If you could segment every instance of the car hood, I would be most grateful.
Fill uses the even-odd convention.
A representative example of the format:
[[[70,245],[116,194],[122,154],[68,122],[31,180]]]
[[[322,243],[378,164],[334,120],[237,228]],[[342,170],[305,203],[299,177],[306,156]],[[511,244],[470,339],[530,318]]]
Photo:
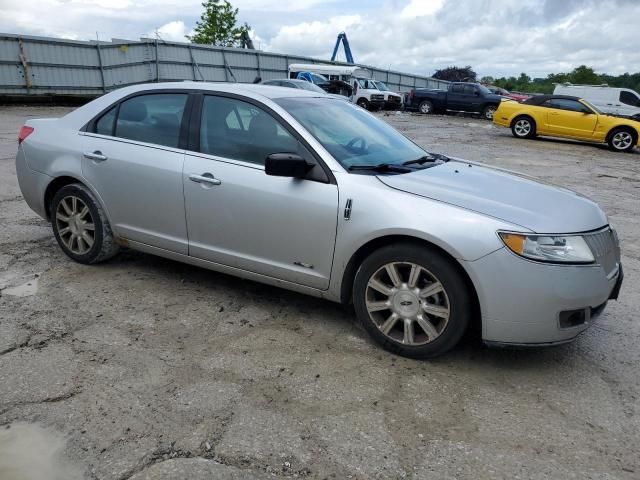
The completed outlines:
[[[378,176],[379,180],[388,186],[403,191],[450,204],[519,225],[537,233],[574,233],[597,229],[607,224],[606,216],[596,203],[581,195],[566,189],[541,183],[525,176],[473,163],[457,161],[450,161],[444,164],[406,174],[382,176]]]

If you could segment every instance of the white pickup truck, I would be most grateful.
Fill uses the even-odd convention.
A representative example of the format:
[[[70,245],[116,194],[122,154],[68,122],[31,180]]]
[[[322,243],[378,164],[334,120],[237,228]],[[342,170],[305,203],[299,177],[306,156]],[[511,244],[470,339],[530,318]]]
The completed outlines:
[[[400,107],[402,97],[398,94],[388,91],[381,91],[376,84],[377,82],[371,78],[371,73],[366,69],[355,66],[334,65],[328,64],[291,64],[288,70],[289,78],[297,78],[298,73],[305,72],[322,75],[330,80],[340,80],[348,83],[352,88],[351,101],[364,108],[371,110],[377,110],[386,107],[388,102],[396,103],[395,102],[397,96],[398,108]],[[389,97],[393,97],[390,101]]]

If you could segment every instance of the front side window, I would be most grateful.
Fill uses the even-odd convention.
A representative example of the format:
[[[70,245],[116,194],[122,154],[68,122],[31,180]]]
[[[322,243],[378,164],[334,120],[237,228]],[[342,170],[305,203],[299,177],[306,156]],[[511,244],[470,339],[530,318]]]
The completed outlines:
[[[465,85],[464,88],[464,94],[467,95],[473,95],[476,91],[475,87],[472,85]]]
[[[114,135],[117,137],[176,148],[178,147],[181,122],[188,95],[184,94],[147,94],[131,98],[121,103],[117,117]]]
[[[640,98],[635,94],[631,92],[625,91],[621,91],[620,94],[619,100],[624,104],[636,107],[640,107]]]
[[[299,97],[301,98],[281,98],[274,100],[287,111],[342,165],[346,168],[353,166],[370,166],[383,163],[398,164],[417,159],[429,154],[384,122],[376,118],[362,109],[340,99]]]
[[[295,153],[307,158],[309,155],[299,141],[292,136],[273,116],[253,104],[237,99],[206,95],[204,99],[201,119],[200,138],[200,152],[220,157],[263,165],[267,156],[274,153]]]

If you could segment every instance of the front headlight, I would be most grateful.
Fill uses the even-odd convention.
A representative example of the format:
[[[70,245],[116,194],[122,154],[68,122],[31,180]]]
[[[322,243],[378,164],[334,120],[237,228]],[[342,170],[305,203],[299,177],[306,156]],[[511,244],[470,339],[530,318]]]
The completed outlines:
[[[507,232],[498,232],[500,237],[506,246],[513,252],[523,257],[533,260],[546,262],[563,263],[593,263],[594,259],[593,254],[582,236],[576,235],[567,236],[559,235],[529,235]]]

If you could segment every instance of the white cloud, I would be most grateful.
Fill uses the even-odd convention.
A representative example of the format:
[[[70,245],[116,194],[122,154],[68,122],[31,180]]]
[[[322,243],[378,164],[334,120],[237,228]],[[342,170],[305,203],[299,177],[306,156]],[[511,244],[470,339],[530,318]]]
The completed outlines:
[[[617,73],[640,70],[640,52],[637,48],[637,26],[640,15],[640,2],[635,0],[354,0],[347,2],[336,0],[299,0],[292,2],[277,0],[230,0],[239,10],[239,21],[249,21],[255,46],[273,51],[329,59],[338,33],[343,30],[347,32],[356,62],[430,75],[438,68],[450,65],[471,65],[482,75],[516,75],[524,71],[533,76],[543,76],[550,72],[567,71],[581,64],[591,65],[600,72]],[[180,41],[191,31],[202,10],[200,0],[15,0],[0,0],[0,32],[58,36],[80,39],[94,39],[97,31],[102,40],[114,37],[135,39],[151,35],[158,29],[163,39]]]

